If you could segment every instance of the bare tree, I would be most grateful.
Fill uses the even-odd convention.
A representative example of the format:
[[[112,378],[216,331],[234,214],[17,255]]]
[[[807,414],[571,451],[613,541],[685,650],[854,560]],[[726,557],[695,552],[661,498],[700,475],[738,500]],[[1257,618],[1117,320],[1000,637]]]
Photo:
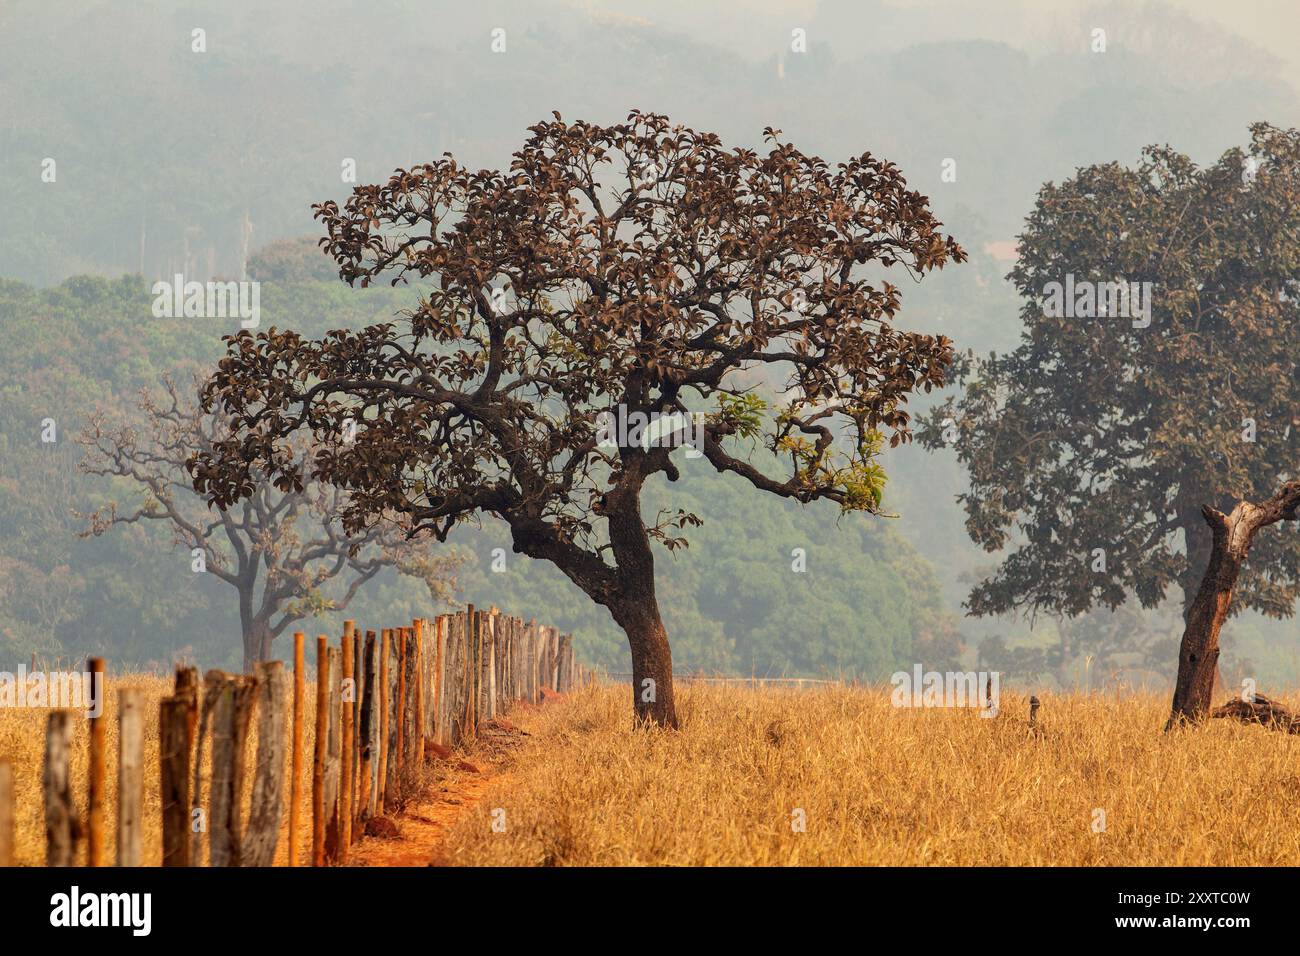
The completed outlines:
[[[206,571],[237,589],[245,669],[271,656],[273,641],[295,621],[325,611],[346,609],[361,587],[387,566],[424,581],[436,600],[450,596],[459,559],[453,552],[431,556],[426,548],[413,546],[397,517],[348,536],[339,519],[346,505],[346,492],[321,483],[310,483],[297,490],[281,491],[263,476],[253,475],[239,507],[214,511],[192,488],[184,465],[189,456],[210,451],[226,433],[220,423],[167,377],[162,395],[141,391],[138,422],[113,423],[102,409],[96,410],[77,438],[87,452],[78,466],[87,474],[128,479],[144,494],[136,508],[123,514],[114,501],[83,517],[89,523],[80,536],[100,535],[115,525],[158,520],[170,525],[175,541],[199,552]],[[327,584],[336,580],[343,594],[332,598],[327,595]],[[309,450],[299,441],[293,453],[304,457]]]

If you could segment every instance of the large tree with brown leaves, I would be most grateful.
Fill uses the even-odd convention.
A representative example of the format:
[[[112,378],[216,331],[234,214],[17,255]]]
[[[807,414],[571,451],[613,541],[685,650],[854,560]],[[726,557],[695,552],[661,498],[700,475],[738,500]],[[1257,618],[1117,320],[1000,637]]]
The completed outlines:
[[[358,187],[342,207],[330,201],[315,207],[328,235],[322,242],[348,283],[425,281],[428,287],[405,320],[309,341],[289,331],[236,334],[205,392],[206,405],[231,415],[233,436],[190,462],[195,487],[224,509],[248,493],[250,470],[264,468],[286,489],[307,480],[284,444],[300,428],[312,431],[320,449],[311,464],[312,476],[350,491],[349,526],[358,530],[395,511],[411,517],[415,529],[443,540],[457,523],[486,512],[508,523],[516,552],[552,562],[611,615],[630,641],[635,713],[663,725],[676,725],[670,648],[656,600],[653,543],[681,544],[674,532],[698,519],[682,512],[648,521],[642,515],[642,488],[655,475],[679,479],[668,429],[611,443],[600,427],[606,412],[633,421],[694,412],[702,415],[702,452],[709,463],[767,492],[807,503],[826,498],[847,511],[878,512],[883,475],[875,459],[882,445],[909,438],[908,395],[941,384],[951,355],[948,339],[894,329],[900,291],[885,278],[895,270],[915,276],[966,257],[893,165],[866,154],[833,167],[766,132],[767,152],[723,147],[717,136],[670,124],[666,117],[636,113],[613,127],[555,119],[535,125],[507,171],[464,169],[451,157],[396,173],[384,184]],[[785,405],[772,411],[747,390],[759,379],[784,386]],[[776,457],[752,461],[749,439],[760,439]]]

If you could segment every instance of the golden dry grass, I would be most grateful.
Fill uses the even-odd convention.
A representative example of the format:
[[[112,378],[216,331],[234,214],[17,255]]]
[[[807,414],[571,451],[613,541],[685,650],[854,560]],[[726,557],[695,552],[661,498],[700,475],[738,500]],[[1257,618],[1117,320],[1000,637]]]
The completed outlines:
[[[966,709],[893,709],[887,689],[772,690],[698,685],[679,689],[680,732],[632,729],[628,688],[594,687],[515,718],[532,735],[511,755],[508,773],[449,833],[443,860],[464,865],[1300,865],[1300,737],[1222,720],[1170,735],[1161,734],[1168,696],[1041,695],[1043,736],[1028,733],[1027,698],[1003,692],[1001,717],[987,720]],[[1094,832],[1094,809],[1105,810],[1105,832]],[[792,828],[796,808],[805,812],[806,833]]]

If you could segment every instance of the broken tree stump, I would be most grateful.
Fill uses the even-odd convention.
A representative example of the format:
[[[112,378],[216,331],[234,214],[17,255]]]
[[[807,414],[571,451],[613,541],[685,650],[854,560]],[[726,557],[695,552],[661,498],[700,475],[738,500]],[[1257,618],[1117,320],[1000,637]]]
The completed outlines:
[[[1210,718],[1227,718],[1240,720],[1247,723],[1257,723],[1269,728],[1292,734],[1300,734],[1300,715],[1294,715],[1283,705],[1261,694],[1255,694],[1251,700],[1246,700],[1240,697],[1234,698],[1211,712]]]

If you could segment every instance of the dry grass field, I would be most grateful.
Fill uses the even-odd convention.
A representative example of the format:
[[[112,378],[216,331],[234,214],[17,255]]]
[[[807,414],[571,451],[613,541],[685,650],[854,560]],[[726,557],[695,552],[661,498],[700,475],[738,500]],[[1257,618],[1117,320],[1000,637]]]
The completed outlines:
[[[892,708],[887,688],[833,688],[801,691],[683,684],[679,691],[680,732],[633,729],[626,687],[588,687],[539,708],[520,709],[509,718],[529,735],[487,759],[494,774],[477,781],[469,795],[444,779],[441,789],[456,809],[436,860],[459,865],[1300,865],[1300,738],[1219,719],[1197,729],[1163,735],[1168,696],[1042,695],[1041,736],[1028,732],[1026,698],[1003,692],[1003,716],[987,720],[968,710]],[[47,710],[0,708],[0,757],[13,761],[17,796],[17,863],[39,866],[45,851],[39,781]],[[171,678],[126,676],[109,680],[109,852],[115,840],[116,688],[139,685],[149,693],[146,748],[145,862],[160,861],[156,699],[170,692]],[[77,719],[72,766],[76,804],[84,808],[87,749],[86,721]],[[308,773],[312,745],[313,694],[306,695]],[[310,801],[303,802],[305,840],[310,838]],[[1097,810],[1104,811],[1104,831],[1096,832]]]
[[[679,733],[632,730],[627,688],[589,688],[519,718],[530,737],[511,755],[509,773],[448,834],[445,862],[471,865],[1275,865],[1300,865],[1300,737],[1222,720],[1165,736],[1168,696],[1042,695],[1041,737],[1027,731],[1027,698],[1004,692],[998,719],[956,709],[893,709],[886,688],[789,691],[699,685],[679,688]],[[1104,811],[1105,832],[1093,832],[1097,809]],[[802,810],[807,829],[795,833],[796,810]]]

